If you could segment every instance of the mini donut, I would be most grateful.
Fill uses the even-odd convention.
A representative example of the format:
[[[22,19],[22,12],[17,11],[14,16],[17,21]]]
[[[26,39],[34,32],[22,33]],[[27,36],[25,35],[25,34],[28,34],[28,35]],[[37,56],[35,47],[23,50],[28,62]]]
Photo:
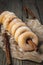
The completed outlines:
[[[4,16],[9,13],[7,12],[9,11],[4,11],[2,14],[1,12],[0,19],[1,24],[3,21],[2,21]]]
[[[0,21],[2,24],[4,20],[10,15],[12,15],[16,17],[14,13],[8,11],[4,11],[1,15],[0,17]]]
[[[20,35],[26,31],[32,31],[26,26],[22,26],[18,28],[15,33],[14,38],[16,41],[17,43],[18,41],[18,39],[19,35]]]
[[[22,26],[25,26],[26,24],[22,22],[20,22],[16,23],[16,24],[12,26],[11,31],[11,33],[14,37],[15,32],[17,29],[18,28]]]
[[[33,43],[36,43],[34,44],[38,45],[38,37],[32,32],[26,31],[28,32],[25,32],[18,37],[18,43],[19,47],[23,49],[25,51],[30,51],[34,49],[32,48],[31,47],[28,42],[28,44],[27,45],[26,40],[30,38],[31,38]]]
[[[15,15],[11,13],[7,13],[3,18],[2,22],[3,21],[9,16],[12,17],[17,17]]]
[[[3,25],[6,30],[7,28],[7,27],[9,24],[14,18],[13,14],[12,16],[10,15],[2,22],[4,22]]]
[[[19,20],[15,17],[10,23],[7,28],[8,31],[10,32],[11,29],[14,24],[18,22],[22,22],[21,21],[17,21]]]

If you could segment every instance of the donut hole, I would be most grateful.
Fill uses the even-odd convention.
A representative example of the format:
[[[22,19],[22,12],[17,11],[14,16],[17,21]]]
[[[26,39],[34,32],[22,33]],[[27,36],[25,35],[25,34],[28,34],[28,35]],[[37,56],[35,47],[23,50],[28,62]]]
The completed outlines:
[[[27,40],[26,38],[26,43],[29,44],[28,41],[31,40],[32,41],[31,37],[30,39],[29,37]]]

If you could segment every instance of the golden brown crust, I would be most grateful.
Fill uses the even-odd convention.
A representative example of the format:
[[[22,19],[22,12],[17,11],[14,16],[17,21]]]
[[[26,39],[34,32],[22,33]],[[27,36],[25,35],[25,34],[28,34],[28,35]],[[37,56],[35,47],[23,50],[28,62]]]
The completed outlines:
[[[8,28],[7,28],[10,33],[10,31],[13,25],[19,22],[22,22],[17,20],[19,19],[16,17],[15,17],[8,26]]]
[[[0,23],[4,22],[3,21],[3,17],[8,14],[8,11],[3,11],[5,12],[1,13],[0,18]]]
[[[9,23],[9,21],[10,23],[13,18],[14,20],[14,16],[9,15],[5,20],[3,20],[4,23],[3,24],[5,28],[6,30],[7,28],[7,27]]]
[[[25,26],[25,23],[21,22],[20,22],[16,23],[16,24],[12,26],[11,31],[11,35],[12,33],[13,37],[17,29],[18,28],[22,26]]]
[[[26,31],[28,32],[25,32],[18,37],[18,43],[20,47],[21,48],[25,51],[32,51],[33,47],[30,46],[29,43],[27,45],[26,40],[29,38],[31,38],[33,43],[36,43],[34,44],[38,45],[38,39],[36,35],[32,32]]]
[[[18,28],[15,33],[14,38],[16,41],[17,43],[18,41],[18,37],[23,33],[27,31],[32,31],[26,26],[22,26]]]

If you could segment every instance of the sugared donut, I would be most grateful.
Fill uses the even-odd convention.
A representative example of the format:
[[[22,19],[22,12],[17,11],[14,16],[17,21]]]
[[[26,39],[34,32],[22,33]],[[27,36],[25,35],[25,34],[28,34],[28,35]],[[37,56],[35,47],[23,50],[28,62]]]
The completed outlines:
[[[25,26],[25,23],[21,22],[20,22],[16,23],[16,24],[12,26],[11,31],[11,35],[12,33],[13,37],[17,29],[18,28],[22,26]]]
[[[4,22],[3,21],[3,17],[8,14],[8,11],[3,11],[5,12],[1,13],[0,18],[0,23]]]
[[[17,17],[16,17],[12,20],[12,22],[10,22],[10,24],[8,26],[7,29],[10,32],[11,29],[14,24],[22,21],[18,19]],[[19,20],[19,21],[18,20]]]
[[[13,14],[12,16],[10,15],[2,22],[4,22],[3,25],[6,30],[7,28],[7,27],[9,24],[14,18]]]
[[[30,38],[33,40],[31,41],[37,45],[38,45],[38,39],[36,35],[32,32],[26,31],[28,32],[25,32],[18,37],[18,43],[19,47],[23,49],[25,51],[30,51],[34,49],[28,44],[30,43],[26,43],[26,40]]]
[[[16,17],[14,13],[7,11],[3,11],[5,12],[1,13],[0,18],[0,23],[4,23],[3,22],[9,15],[12,16],[12,14],[15,18]]]
[[[17,43],[18,41],[18,39],[19,35],[20,35],[26,31],[32,31],[26,26],[22,26],[18,28],[15,33],[14,38],[16,41]]]

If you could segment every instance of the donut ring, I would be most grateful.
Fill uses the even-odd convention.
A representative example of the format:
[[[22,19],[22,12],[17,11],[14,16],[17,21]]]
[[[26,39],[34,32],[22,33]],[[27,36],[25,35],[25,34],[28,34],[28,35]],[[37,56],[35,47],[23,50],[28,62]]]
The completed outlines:
[[[12,27],[15,23],[18,23],[18,19],[15,17],[10,23],[7,28],[9,32],[10,32],[10,31]],[[20,20],[19,22],[21,22]]]
[[[4,11],[1,15],[0,17],[0,21],[2,24],[4,20],[10,15],[12,15],[16,17],[14,13],[8,11]]]
[[[12,16],[10,15],[2,22],[4,22],[3,25],[6,30],[7,30],[7,26],[10,24],[8,23],[12,21],[12,19],[14,19],[14,18],[13,14]]]
[[[18,28],[15,33],[14,38],[16,41],[17,43],[18,41],[18,39],[19,35],[20,35],[26,31],[32,31],[26,26],[22,26]]]
[[[25,26],[26,24],[22,22],[19,22],[14,25],[13,26],[11,29],[11,33],[14,37],[14,34],[17,28],[22,27],[20,26]]]
[[[8,16],[15,17],[16,17],[13,13],[9,13],[9,12],[4,16],[2,21],[4,21]]]
[[[26,40],[29,38],[31,38],[33,42],[37,45],[38,45],[38,39],[36,35],[32,32],[26,31],[28,32],[26,32],[22,34],[18,37],[18,43],[19,47],[23,49],[25,51],[32,51],[33,49],[30,45],[26,43]]]
[[[5,12],[1,13],[0,18],[0,23],[4,22],[3,21],[3,18],[7,13],[8,15],[8,11],[3,11]]]

